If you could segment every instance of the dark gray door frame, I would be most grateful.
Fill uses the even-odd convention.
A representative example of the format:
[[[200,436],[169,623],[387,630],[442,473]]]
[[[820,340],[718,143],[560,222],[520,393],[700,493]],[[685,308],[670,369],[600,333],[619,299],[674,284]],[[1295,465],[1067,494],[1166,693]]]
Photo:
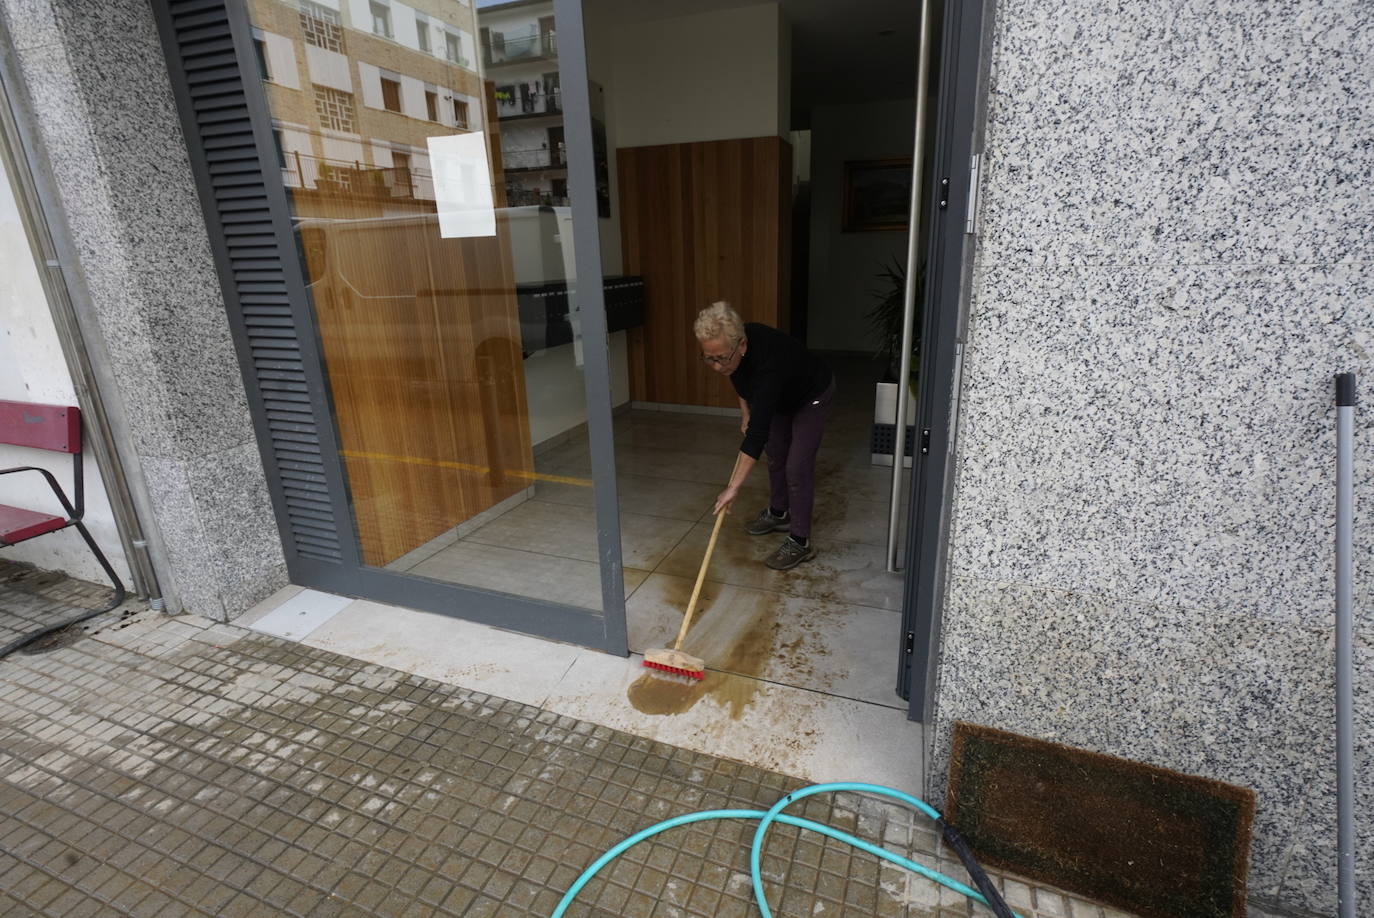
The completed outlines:
[[[969,224],[976,201],[976,178],[972,156],[981,143],[983,41],[990,16],[985,16],[985,0],[947,0],[944,6],[933,167],[930,173],[927,219],[931,228],[928,249],[916,426],[917,434],[908,508],[907,556],[908,565],[903,606],[903,639],[899,657],[897,692],[908,701],[908,719],[928,722],[934,697],[935,664],[939,647],[954,444],[958,415],[957,397],[962,358],[973,241]]]
[[[606,651],[624,656],[628,655],[622,552],[614,445],[609,347],[605,305],[589,85],[582,0],[555,0],[554,7],[558,33],[559,79],[568,164],[569,199],[584,203],[572,210],[576,278],[570,282],[570,299],[580,323],[584,350],[585,399],[595,494],[598,535],[598,556],[603,592]]]
[[[574,302],[580,307],[604,613],[425,579],[362,564],[315,317],[298,253],[288,194],[276,155],[266,91],[258,75],[250,18],[244,0],[152,0],[206,223],[291,579],[308,587],[398,604],[627,655],[618,506],[612,448],[608,348],[602,288],[585,56],[580,0],[559,0],[560,68],[572,195],[587,204],[573,214],[578,281]]]

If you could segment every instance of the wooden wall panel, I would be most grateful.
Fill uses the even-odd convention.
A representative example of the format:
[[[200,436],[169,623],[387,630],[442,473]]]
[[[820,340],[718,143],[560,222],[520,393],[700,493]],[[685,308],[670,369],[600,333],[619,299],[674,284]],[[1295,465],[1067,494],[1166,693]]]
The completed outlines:
[[[617,149],[622,245],[626,273],[644,276],[646,284],[646,314],[644,326],[629,335],[631,395],[637,401],[728,407],[738,404],[728,381],[703,366],[691,329],[697,311],[717,299],[729,300],[745,319],[785,328],[789,314],[791,148],[781,137],[771,137]]]
[[[334,209],[324,195],[310,202],[296,198],[318,326],[364,559],[370,565],[384,565],[528,486],[533,466],[524,384],[520,334],[507,230],[500,223],[495,238],[440,239],[434,213],[372,221],[360,218],[358,201],[341,197]],[[348,220],[320,219],[333,209],[347,211]]]

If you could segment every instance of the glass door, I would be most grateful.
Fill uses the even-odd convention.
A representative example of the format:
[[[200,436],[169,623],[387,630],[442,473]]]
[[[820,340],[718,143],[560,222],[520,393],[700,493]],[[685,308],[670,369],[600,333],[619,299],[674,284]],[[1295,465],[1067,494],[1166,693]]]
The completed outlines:
[[[588,207],[595,236],[596,195],[580,200],[568,166],[577,162],[579,134],[566,119],[588,115],[584,90],[580,110],[564,111],[565,85],[586,84],[585,69],[563,81],[558,19],[550,2],[486,6],[449,0],[250,0],[248,18],[318,341],[356,545],[359,593],[623,651],[623,593],[602,570],[619,568],[619,527],[598,525],[598,515],[614,515],[614,473],[587,461],[598,449],[590,432],[609,411],[605,334],[581,336],[603,321],[600,266],[574,255],[577,214]]]

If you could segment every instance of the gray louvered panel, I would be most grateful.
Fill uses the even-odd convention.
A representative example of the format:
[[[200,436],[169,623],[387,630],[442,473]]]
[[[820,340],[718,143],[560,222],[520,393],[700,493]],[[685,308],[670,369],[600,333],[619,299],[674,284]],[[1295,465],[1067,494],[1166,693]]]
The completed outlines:
[[[226,135],[207,142],[205,146],[207,150],[206,160],[215,163],[236,159],[250,160],[257,163],[256,151],[251,147],[244,146],[242,138]]]
[[[284,347],[298,348],[297,340],[293,329],[283,326],[274,326],[270,323],[254,324],[250,342],[254,347],[261,346],[277,348]]]
[[[248,264],[253,264],[258,259],[272,259],[275,252],[274,247],[249,244],[243,244],[240,239],[240,244],[237,248],[234,256],[236,260]],[[279,265],[279,258],[274,262]]]
[[[231,39],[209,39],[196,42],[189,42],[182,45],[183,58],[188,62],[213,67],[236,61],[236,57]]]
[[[219,92],[230,92],[235,91],[232,87],[236,84],[238,72],[237,63],[232,63],[227,66],[215,64],[213,59],[197,56],[192,58],[188,58],[188,62],[196,65],[196,70],[188,72],[188,83],[193,87],[204,87],[210,84],[224,84],[220,87]]]
[[[263,269],[260,263],[255,266],[252,262],[243,264],[236,260],[233,265],[235,276],[242,282],[284,284],[279,267],[271,269]]]
[[[197,112],[196,120],[199,127],[207,132],[216,132],[209,135],[215,137],[220,130],[231,130],[245,120],[247,116],[247,108],[244,106],[239,108],[207,108]]]
[[[341,562],[338,526],[329,497],[328,482],[299,341],[300,335],[314,332],[297,328],[287,293],[281,257],[294,257],[294,248],[277,239],[263,172],[276,168],[259,157],[224,0],[171,0],[166,4],[171,26],[167,46],[176,50],[189,108],[183,119],[194,128],[201,158],[197,166],[207,181],[215,212],[207,215],[212,225],[212,240],[222,251],[234,289],[226,291],[226,300],[243,321],[246,383],[255,390],[254,409],[270,443],[270,474],[276,477],[285,506],[283,524],[296,554],[318,560]]]
[[[240,150],[226,151],[226,155],[222,156],[212,154],[206,157],[210,164],[210,174],[216,177],[220,176],[244,173],[252,175],[261,183],[261,165],[259,159],[255,156],[248,157]]]

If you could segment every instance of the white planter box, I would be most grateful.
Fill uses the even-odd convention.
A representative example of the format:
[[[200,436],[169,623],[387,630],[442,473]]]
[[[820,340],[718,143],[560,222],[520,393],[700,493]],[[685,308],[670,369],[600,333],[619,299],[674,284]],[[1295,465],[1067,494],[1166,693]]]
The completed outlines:
[[[880,382],[876,384],[874,412],[874,424],[896,424],[897,392],[897,383]],[[912,426],[915,422],[917,408],[915,400],[908,390],[906,423]]]
[[[875,392],[874,415],[873,424],[878,425],[886,425],[890,427],[896,423],[897,395],[898,383],[877,383]],[[916,417],[916,402],[908,390],[905,422],[909,429],[914,425]],[[891,467],[893,460],[892,452],[879,453],[871,452],[871,465]],[[909,453],[904,456],[903,465],[908,468],[912,466],[912,458]]]

